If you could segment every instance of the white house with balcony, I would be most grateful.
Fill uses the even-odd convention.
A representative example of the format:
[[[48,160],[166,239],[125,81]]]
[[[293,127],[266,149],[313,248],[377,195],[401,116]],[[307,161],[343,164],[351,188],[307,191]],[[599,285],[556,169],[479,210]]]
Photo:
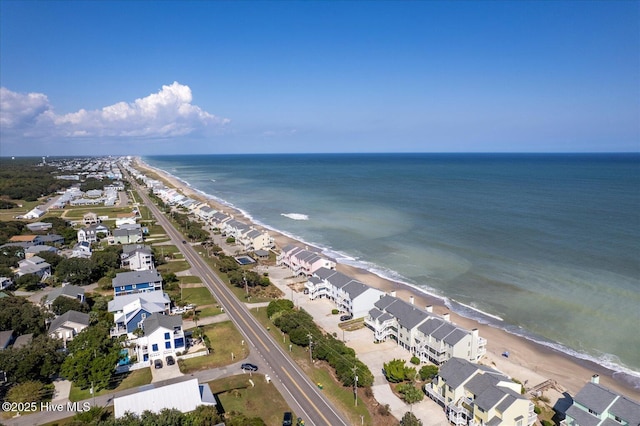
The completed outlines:
[[[239,240],[240,236],[252,228],[247,224],[233,219],[230,220],[225,222],[220,226],[220,230],[222,234],[228,237],[233,237],[237,240]]]
[[[154,267],[154,261],[152,249],[150,247],[140,244],[123,245],[123,251],[121,255],[121,266],[124,268],[136,271],[145,270],[152,270]]]
[[[158,313],[154,313],[144,319],[141,325],[144,335],[135,340],[136,348],[135,348],[138,360],[144,362],[152,362],[156,359],[160,359],[164,362],[165,356],[171,356],[176,357],[176,353],[184,351],[186,347],[186,342],[182,325],[182,320],[181,316],[171,316]]]
[[[328,259],[319,254],[295,245],[286,245],[281,251],[276,260],[278,265],[286,266],[288,268],[296,275],[312,276],[318,270],[322,268],[334,270],[336,267],[336,262],[330,259]]]
[[[438,375],[434,380],[424,386],[424,390],[427,395],[443,407],[451,424],[458,426],[479,426],[483,425],[500,426],[530,426],[535,423],[537,416],[534,411],[534,404],[520,393],[521,385],[512,381],[509,377],[487,366],[472,363],[466,360],[453,357],[440,367]]]
[[[340,272],[323,267],[315,271],[314,275],[305,283],[305,287],[308,291],[309,298],[312,300],[319,298],[326,298],[330,300],[335,304],[337,309],[342,313],[350,315],[355,318],[366,316],[380,298],[384,296],[384,292],[366,285]]]
[[[110,236],[109,228],[102,224],[98,223],[96,224],[90,225],[77,231],[77,238],[78,242],[85,242],[94,243],[98,241],[101,236]]]
[[[452,358],[457,356],[474,363],[480,360],[486,352],[486,339],[480,337],[477,329],[467,330],[458,326],[450,321],[449,314],[439,316],[433,313],[430,306],[424,309],[396,298],[393,294],[386,295],[378,300],[365,318],[365,325],[373,331],[375,342],[385,341],[390,338],[424,362],[428,361],[439,365]]]

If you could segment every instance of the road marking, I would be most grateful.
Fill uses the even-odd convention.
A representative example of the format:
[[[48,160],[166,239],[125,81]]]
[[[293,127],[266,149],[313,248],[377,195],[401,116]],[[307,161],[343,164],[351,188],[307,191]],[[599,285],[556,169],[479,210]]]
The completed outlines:
[[[325,424],[329,425],[330,423],[328,420],[322,413],[319,409],[308,396],[303,390],[296,382],[293,378],[286,370],[284,367],[281,367],[284,373],[288,376],[290,380],[293,384],[299,391],[320,416],[325,422]]]

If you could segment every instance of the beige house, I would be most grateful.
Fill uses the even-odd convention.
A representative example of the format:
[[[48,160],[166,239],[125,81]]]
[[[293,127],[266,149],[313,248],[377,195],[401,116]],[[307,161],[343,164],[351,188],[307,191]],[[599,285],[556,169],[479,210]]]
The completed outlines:
[[[83,215],[83,223],[86,225],[91,225],[100,223],[100,221],[98,218],[97,214],[93,212],[88,212]]]
[[[461,358],[452,358],[440,368],[438,376],[430,383],[424,386],[425,393],[445,409],[449,421],[456,426],[478,426],[482,425],[503,426],[530,426],[535,423],[537,416],[534,411],[534,404],[521,394],[521,385],[512,381],[509,377],[487,366],[475,364]]]
[[[50,337],[54,338],[62,339],[66,348],[66,342],[72,340],[76,335],[89,326],[89,315],[87,314],[72,310],[70,310],[52,321],[49,328],[49,333]]]

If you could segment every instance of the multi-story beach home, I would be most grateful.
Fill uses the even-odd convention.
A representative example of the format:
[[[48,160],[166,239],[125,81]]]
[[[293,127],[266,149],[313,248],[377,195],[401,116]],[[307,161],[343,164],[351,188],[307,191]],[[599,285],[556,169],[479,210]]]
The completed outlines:
[[[274,239],[270,236],[268,232],[264,230],[260,231],[252,228],[248,230],[242,234],[237,237],[237,242],[241,244],[246,251],[252,251],[265,249],[269,249],[274,247]]]
[[[175,357],[177,352],[185,350],[186,343],[182,326],[182,317],[177,315],[173,316],[164,315],[159,313],[153,313],[141,322],[142,328],[144,335],[135,340],[137,359],[144,362],[159,359],[164,361],[167,356]]]
[[[92,212],[88,212],[83,215],[83,222],[85,226],[101,223],[96,213]]]
[[[142,228],[140,224],[123,224],[118,228],[114,230],[110,239],[110,244],[135,244],[143,241],[143,232]]]
[[[196,216],[203,220],[208,221],[217,211],[205,204],[199,204],[193,211]]]
[[[234,219],[224,222],[220,227],[221,233],[229,237],[234,237],[237,241],[241,235],[251,229],[249,225]]]
[[[209,219],[209,223],[210,223],[212,227],[220,229],[224,223],[230,220],[232,220],[232,217],[221,212],[215,212]]]
[[[308,291],[308,296],[312,300],[319,298],[326,298],[334,302],[337,308],[341,313],[346,314],[355,318],[366,316],[380,298],[384,296],[384,292],[366,285],[340,272],[330,269],[322,267],[315,271],[313,276],[305,283],[305,287]]]
[[[448,314],[441,316],[432,313],[431,307],[421,309],[413,304],[413,296],[410,303],[395,298],[395,291],[390,295],[385,295],[376,302],[365,318],[365,325],[374,331],[374,342],[384,341],[390,338],[424,362],[430,361],[438,366],[452,357],[459,357],[471,362],[478,362],[486,352],[486,339],[480,337],[477,329],[467,330],[457,326],[451,322]]]
[[[150,270],[154,268],[153,253],[150,247],[140,244],[123,245],[123,251],[121,255],[121,267],[124,268],[136,271],[143,270]]]
[[[82,241],[75,244],[72,250],[70,257],[79,258],[90,258],[92,253],[91,245],[92,244],[86,241]]]
[[[449,421],[456,426],[479,426],[483,425],[500,426],[529,426],[534,424],[537,418],[533,403],[521,394],[521,385],[501,373],[486,366],[475,364],[459,358],[452,358],[440,367],[438,375],[433,381],[424,386],[425,393],[444,408]]]
[[[93,243],[97,242],[100,236],[109,236],[109,230],[107,226],[98,223],[93,225],[88,226],[77,231],[77,238],[78,242],[85,242]]]
[[[317,253],[313,252],[301,247],[294,245],[286,245],[281,251],[276,260],[278,265],[287,266],[296,275],[301,275],[309,277],[321,268],[331,269],[332,270],[336,268],[336,262],[326,258]]]
[[[155,313],[164,314],[169,314],[171,300],[168,295],[161,291],[153,291],[146,293],[139,293],[124,295],[115,298],[108,303],[108,311],[113,314],[115,324],[110,333],[112,337],[132,334],[136,328],[142,328],[142,323],[146,318]]]
[[[29,258],[18,261],[18,268],[14,273],[19,277],[28,274],[32,274],[36,275],[41,279],[46,279],[51,273],[51,265],[47,263],[44,259],[38,256],[33,256]]]
[[[576,395],[573,399],[572,405],[567,409],[565,418],[560,424],[564,426],[605,426],[614,425],[635,426],[640,425],[640,404],[605,387],[600,384],[598,375],[594,375],[591,379]]]
[[[155,291],[162,291],[162,277],[155,269],[149,270],[126,272],[116,274],[116,277],[112,279],[112,284],[114,291],[114,297],[130,294],[143,293]]]

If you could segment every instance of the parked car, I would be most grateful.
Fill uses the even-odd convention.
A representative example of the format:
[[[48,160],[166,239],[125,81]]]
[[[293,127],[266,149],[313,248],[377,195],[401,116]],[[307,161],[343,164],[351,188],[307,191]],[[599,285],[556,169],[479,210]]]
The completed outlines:
[[[291,412],[285,412],[283,417],[283,421],[282,425],[285,426],[292,426],[293,424],[293,417]]]
[[[185,244],[187,243],[186,240],[182,240],[182,243]]]
[[[154,368],[157,369],[162,368],[163,366],[163,364],[161,360],[160,359],[156,359],[155,361],[154,359]]]
[[[347,321],[352,319],[352,315],[343,315],[340,317],[340,321]]]
[[[172,356],[168,356],[165,358],[166,360],[167,365],[174,365],[175,363],[175,361],[173,357]]]
[[[250,363],[244,363],[240,366],[243,370],[252,371],[257,371],[258,369],[259,368],[255,365]]]

